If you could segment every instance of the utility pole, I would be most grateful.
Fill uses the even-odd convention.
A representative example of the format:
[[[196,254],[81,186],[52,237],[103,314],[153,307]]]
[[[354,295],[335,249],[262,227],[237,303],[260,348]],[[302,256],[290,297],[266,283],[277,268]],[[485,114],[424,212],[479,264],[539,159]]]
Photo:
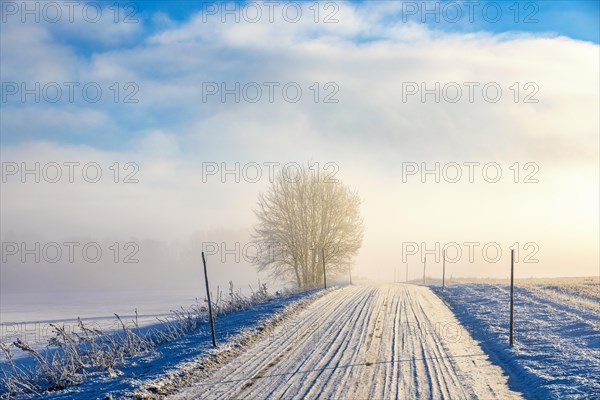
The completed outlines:
[[[408,263],[406,263],[406,281],[408,284]]]
[[[213,315],[212,310],[212,304],[210,296],[209,281],[208,282],[207,271],[206,262],[204,252],[202,252],[202,257],[204,269],[204,273],[205,279],[206,289],[208,304],[209,316],[209,320],[211,328],[212,340],[213,347],[217,347],[216,340]]]
[[[511,249],[511,265],[510,288],[510,315],[509,338],[509,343],[511,347],[513,347],[514,341],[514,249]]]
[[[445,250],[443,250],[443,275],[442,288],[444,291],[445,287]]]
[[[322,248],[322,256],[323,270],[324,284],[324,288],[327,289],[326,273],[325,264],[325,257],[324,248]]]

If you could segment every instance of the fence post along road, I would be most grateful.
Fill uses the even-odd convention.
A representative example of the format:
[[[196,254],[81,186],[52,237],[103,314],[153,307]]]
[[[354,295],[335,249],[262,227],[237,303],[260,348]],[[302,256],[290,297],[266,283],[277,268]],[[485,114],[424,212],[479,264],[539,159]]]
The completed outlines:
[[[443,261],[443,269],[442,286],[443,291],[445,288],[445,250],[443,250],[443,255],[442,253]]]
[[[207,273],[206,261],[204,252],[202,252],[202,257],[204,273],[205,280],[206,290],[208,305],[209,317],[209,321],[211,328],[212,343],[214,347],[217,347],[213,315],[212,308],[212,304],[210,294],[209,283]]]
[[[510,288],[510,313],[509,336],[509,343],[512,348],[514,344],[514,249],[511,249],[511,265]]]

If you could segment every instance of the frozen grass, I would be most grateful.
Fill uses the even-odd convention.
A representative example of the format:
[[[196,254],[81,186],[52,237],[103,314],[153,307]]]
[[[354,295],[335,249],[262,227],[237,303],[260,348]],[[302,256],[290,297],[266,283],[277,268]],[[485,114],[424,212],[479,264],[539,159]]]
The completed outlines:
[[[171,342],[196,330],[208,322],[206,299],[203,304],[198,302],[187,308],[173,310],[169,316],[159,320],[158,324],[149,329],[138,326],[137,309],[135,319],[126,323],[118,314],[114,315],[121,329],[116,332],[105,332],[78,319],[78,330],[70,331],[57,324],[51,324],[53,333],[45,350],[34,349],[29,343],[19,339],[11,343],[0,343],[0,349],[7,361],[6,367],[0,368],[0,397],[5,398],[21,394],[35,394],[60,390],[81,383],[86,375],[99,372],[113,371],[128,358],[153,352],[161,344]],[[259,283],[257,291],[251,288],[251,295],[243,296],[240,290],[235,290],[231,281],[227,296],[218,289],[216,299],[213,303],[213,312],[216,317],[239,311],[264,302],[280,294],[272,295],[268,293],[266,285]],[[18,364],[15,360],[15,351],[22,351],[32,355],[33,365],[26,367]]]

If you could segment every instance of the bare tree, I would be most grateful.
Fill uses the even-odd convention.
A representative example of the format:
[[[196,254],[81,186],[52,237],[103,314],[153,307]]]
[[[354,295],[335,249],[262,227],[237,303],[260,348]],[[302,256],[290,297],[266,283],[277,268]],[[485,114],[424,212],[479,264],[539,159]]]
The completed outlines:
[[[259,195],[258,208],[255,212],[258,218],[253,237],[259,248],[255,261],[260,271],[269,271],[273,277],[293,282],[299,287],[314,287],[322,282],[324,263],[328,275],[347,272],[347,266],[361,247],[364,228],[359,209],[361,202],[357,192],[350,189],[337,180],[324,178],[307,166],[301,168],[296,176],[288,176],[283,169],[277,174],[265,193]]]

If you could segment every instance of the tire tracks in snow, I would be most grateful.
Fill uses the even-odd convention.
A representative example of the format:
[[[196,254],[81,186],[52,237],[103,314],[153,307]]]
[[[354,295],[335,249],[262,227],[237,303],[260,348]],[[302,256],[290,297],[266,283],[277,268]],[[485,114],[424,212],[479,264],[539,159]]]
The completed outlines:
[[[283,323],[273,329],[271,337],[265,337],[215,369],[191,386],[172,396],[172,399],[264,398],[301,399],[329,398],[334,399],[450,398],[454,399],[491,398],[508,399],[521,397],[509,389],[501,369],[490,363],[478,344],[469,337],[452,340],[439,331],[440,324],[449,323],[460,325],[448,307],[427,288],[411,285],[391,284],[380,285],[348,286],[324,295]]]

